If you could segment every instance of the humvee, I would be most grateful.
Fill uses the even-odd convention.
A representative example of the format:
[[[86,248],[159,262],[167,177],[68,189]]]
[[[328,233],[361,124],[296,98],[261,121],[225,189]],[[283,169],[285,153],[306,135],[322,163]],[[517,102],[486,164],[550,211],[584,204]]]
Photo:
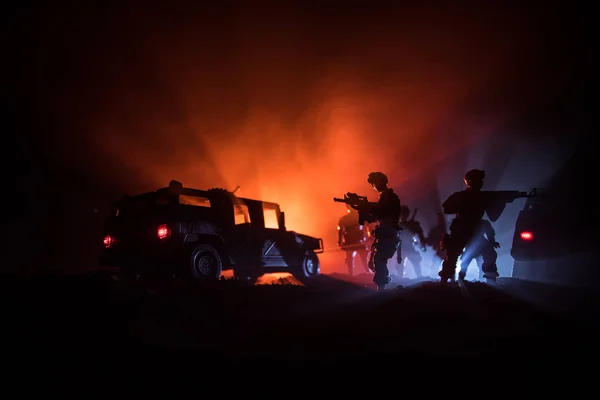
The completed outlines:
[[[285,214],[276,203],[239,197],[232,192],[219,188],[202,190],[185,187],[178,181],[171,181],[168,187],[130,197],[126,196],[113,204],[112,212],[105,222],[103,241],[99,262],[102,267],[115,269],[123,273],[140,275],[157,273],[175,277],[205,280],[218,280],[224,270],[233,270],[234,277],[253,282],[266,273],[288,272],[304,284],[320,274],[320,262],[317,254],[323,253],[323,240],[286,229]]]
[[[597,228],[600,224],[600,213],[598,212],[597,199],[592,193],[581,189],[587,185],[591,169],[597,164],[596,155],[589,147],[579,150],[574,153],[563,168],[558,172],[542,191],[544,196],[529,198],[520,212],[516,221],[511,251],[511,255],[514,260],[512,277],[525,280],[529,280],[553,284],[591,287],[596,289],[600,287],[600,243]]]

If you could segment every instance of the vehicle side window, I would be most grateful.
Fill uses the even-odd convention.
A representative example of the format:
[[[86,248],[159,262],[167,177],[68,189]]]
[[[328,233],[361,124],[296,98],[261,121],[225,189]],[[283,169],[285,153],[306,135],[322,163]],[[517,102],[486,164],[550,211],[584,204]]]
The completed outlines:
[[[247,206],[248,205],[242,205],[238,204],[233,206],[234,208],[234,213],[235,225],[247,223],[250,223],[250,219],[249,210]]]
[[[211,205],[210,200],[207,198],[195,196],[185,195],[180,195],[179,198],[179,204],[186,205],[201,207],[210,207]]]
[[[263,204],[263,212],[264,222],[265,228],[274,229],[279,229],[278,211],[276,207],[267,204]]]

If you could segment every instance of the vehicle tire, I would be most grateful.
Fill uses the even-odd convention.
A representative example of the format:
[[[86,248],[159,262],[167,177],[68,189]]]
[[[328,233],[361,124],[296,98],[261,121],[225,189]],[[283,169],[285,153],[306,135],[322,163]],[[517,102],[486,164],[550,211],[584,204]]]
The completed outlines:
[[[222,261],[218,252],[211,246],[207,244],[200,244],[193,249],[190,255],[190,274],[192,278],[204,280],[218,280],[222,273]]]
[[[318,257],[313,250],[308,250],[305,254],[301,264],[294,269],[292,275],[301,282],[304,283],[320,275],[320,262]]]

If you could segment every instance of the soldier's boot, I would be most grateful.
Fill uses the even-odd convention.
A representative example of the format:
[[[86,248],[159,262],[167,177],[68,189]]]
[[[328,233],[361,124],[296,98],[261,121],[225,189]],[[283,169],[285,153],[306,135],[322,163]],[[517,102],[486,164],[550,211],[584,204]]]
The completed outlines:
[[[483,274],[483,278],[487,281],[485,282],[494,283],[499,275],[497,271],[497,268],[495,264],[488,264],[484,263],[482,266]]]
[[[440,277],[442,283],[444,284],[449,282],[451,283],[455,282],[455,272],[449,273],[449,271],[444,271],[444,269],[441,270],[443,271],[438,272],[438,276]]]
[[[500,275],[496,272],[485,272],[483,276],[487,283],[494,283],[496,282],[496,278]]]

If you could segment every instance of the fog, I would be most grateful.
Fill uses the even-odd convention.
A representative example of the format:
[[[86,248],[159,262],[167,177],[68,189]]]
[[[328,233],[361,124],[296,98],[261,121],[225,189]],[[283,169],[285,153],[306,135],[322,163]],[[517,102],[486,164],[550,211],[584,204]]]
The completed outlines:
[[[569,151],[552,135],[526,128],[514,131],[514,121],[532,109],[540,108],[569,87],[574,71],[556,67],[556,60],[576,55],[547,31],[552,22],[517,9],[457,10],[417,7],[393,10],[344,8],[344,13],[296,5],[262,10],[256,7],[203,8],[199,6],[166,9],[80,5],[61,10],[29,10],[21,14],[13,32],[24,40],[9,47],[27,77],[12,83],[18,88],[27,88],[51,133],[39,140],[49,157],[73,168],[91,185],[116,192],[134,193],[166,186],[172,178],[197,188],[241,186],[240,196],[278,202],[286,213],[288,229],[325,238],[326,247],[335,244],[335,226],[345,207],[331,200],[350,191],[377,198],[365,180],[370,171],[384,171],[403,202],[420,207],[425,226],[435,221],[435,208],[453,191],[462,189],[462,176],[468,168],[486,168],[490,188],[526,190],[542,183],[558,169]],[[507,232],[517,211],[508,210]]]

